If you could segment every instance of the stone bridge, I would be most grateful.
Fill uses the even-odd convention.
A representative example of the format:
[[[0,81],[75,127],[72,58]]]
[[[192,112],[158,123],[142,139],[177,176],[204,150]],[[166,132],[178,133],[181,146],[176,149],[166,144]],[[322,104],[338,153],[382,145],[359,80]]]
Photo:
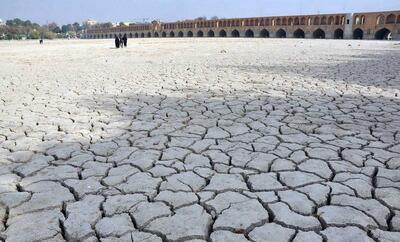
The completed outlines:
[[[248,18],[223,19],[209,20],[193,20],[164,23],[155,21],[147,24],[133,24],[129,26],[122,26],[110,28],[102,28],[94,27],[85,33],[84,38],[95,39],[114,38],[116,34],[119,36],[127,34],[129,38],[174,37],[235,37],[286,38],[347,39],[400,39],[400,11],[394,11],[390,12],[358,13],[346,13],[313,15],[264,17]]]

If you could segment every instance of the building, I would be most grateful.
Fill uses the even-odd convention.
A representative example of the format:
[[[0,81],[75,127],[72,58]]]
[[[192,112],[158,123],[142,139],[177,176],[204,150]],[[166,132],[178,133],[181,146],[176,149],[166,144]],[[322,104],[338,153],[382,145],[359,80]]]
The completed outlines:
[[[165,23],[154,21],[152,23],[108,28],[100,28],[88,30],[84,38],[95,39],[112,38],[116,35],[120,35],[127,34],[130,38],[169,37],[255,37],[266,38],[270,37],[281,38],[353,39],[393,39],[400,40],[400,11],[396,11],[365,13],[346,13],[288,16],[279,16],[206,20],[191,20]]]
[[[89,26],[87,27],[93,26],[97,24],[97,21],[89,19],[84,21],[83,22],[83,26]]]

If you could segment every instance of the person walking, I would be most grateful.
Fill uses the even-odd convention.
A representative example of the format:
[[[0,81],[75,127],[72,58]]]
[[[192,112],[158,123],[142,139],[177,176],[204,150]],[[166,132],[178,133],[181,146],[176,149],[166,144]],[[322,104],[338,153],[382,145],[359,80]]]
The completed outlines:
[[[120,43],[120,47],[123,48],[124,48],[124,44],[123,37],[120,35],[119,39]]]
[[[115,47],[118,48],[120,47],[120,40],[116,34],[115,36]]]
[[[123,39],[124,46],[127,47],[127,43],[128,39],[127,34],[124,34]]]

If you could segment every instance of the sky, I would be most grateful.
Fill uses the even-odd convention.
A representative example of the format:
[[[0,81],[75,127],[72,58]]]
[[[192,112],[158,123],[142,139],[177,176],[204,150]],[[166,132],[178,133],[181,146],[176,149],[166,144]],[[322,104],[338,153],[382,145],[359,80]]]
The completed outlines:
[[[361,12],[391,10],[400,10],[400,0],[0,0],[0,17],[3,21],[8,19],[19,18],[43,24],[54,22],[60,25],[70,23],[77,22],[81,23],[83,20],[92,19],[102,22],[136,22],[157,20],[168,21],[191,19],[202,16],[210,17],[217,16],[221,18],[287,15],[348,12]]]

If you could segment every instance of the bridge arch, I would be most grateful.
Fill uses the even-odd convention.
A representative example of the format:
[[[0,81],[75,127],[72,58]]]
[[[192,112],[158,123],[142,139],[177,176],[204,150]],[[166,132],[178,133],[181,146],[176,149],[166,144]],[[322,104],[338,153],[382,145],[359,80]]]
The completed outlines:
[[[306,18],[304,17],[302,17],[300,21],[300,25],[306,25]]]
[[[148,32],[147,35],[148,38],[151,38],[152,36],[151,32]]]
[[[209,30],[207,34],[207,37],[215,37],[215,34],[213,30]]]
[[[269,38],[270,36],[270,34],[268,30],[264,29],[260,31],[260,37],[263,38]]]
[[[391,14],[387,16],[386,20],[386,24],[394,24],[396,21],[396,16],[393,14]]]
[[[364,31],[362,29],[358,28],[354,30],[353,33],[353,39],[363,39],[364,33]]]
[[[335,30],[334,33],[334,39],[343,39],[344,37],[344,31],[340,28],[339,28]]]
[[[320,18],[319,17],[315,17],[313,23],[315,25],[320,25]]]
[[[249,29],[245,32],[245,36],[249,38],[253,38],[254,36],[254,32],[250,29]]]
[[[157,32],[156,32],[153,34],[155,35],[153,36],[158,38],[159,37],[159,33]]]
[[[219,33],[219,37],[227,37],[227,34],[225,30],[223,28]]]
[[[164,38],[167,37],[167,33],[166,32],[162,32],[162,35],[160,35]]]
[[[288,20],[288,24],[289,26],[293,26],[294,25],[294,21],[292,17],[291,16]]]
[[[175,37],[175,34],[172,30],[169,34],[169,37]]]
[[[385,17],[383,15],[379,15],[377,18],[376,23],[378,25],[383,25],[385,22]]]
[[[129,35],[130,38],[133,38],[133,34],[131,32]],[[110,36],[111,36],[111,35],[110,34]]]
[[[240,35],[239,31],[235,29],[236,30],[234,30],[231,32],[231,36],[236,38],[239,37],[240,37]]]
[[[390,30],[386,28],[383,28],[379,30],[375,33],[375,39],[380,40],[388,40],[391,35],[391,31]]]
[[[334,21],[334,17],[332,16],[330,16],[328,20],[328,25],[333,25],[335,20]]]
[[[293,33],[293,37],[296,38],[305,38],[305,32],[301,29],[300,28],[298,29]]]
[[[279,38],[286,38],[287,36],[286,31],[282,29],[279,29],[276,33],[276,37]]]
[[[361,16],[361,20],[360,24],[363,25],[365,24],[365,18],[366,20],[365,15],[363,15]]]
[[[193,32],[192,31],[188,31],[187,36],[188,37],[193,37]]]
[[[327,20],[326,16],[323,16],[321,19],[321,25],[326,25],[327,24]]]
[[[197,37],[204,37],[204,32],[200,30],[197,32]]]
[[[179,31],[178,36],[179,37],[184,37],[184,33],[181,31]]]
[[[318,39],[325,39],[325,32],[321,29],[320,28],[316,30],[313,32],[313,38]]]
[[[139,37],[138,33],[135,33],[135,38],[138,38]]]

